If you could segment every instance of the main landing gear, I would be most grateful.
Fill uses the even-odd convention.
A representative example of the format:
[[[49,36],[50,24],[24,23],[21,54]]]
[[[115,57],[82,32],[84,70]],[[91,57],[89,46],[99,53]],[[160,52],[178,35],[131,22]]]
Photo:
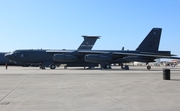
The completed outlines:
[[[39,67],[40,65],[40,69],[45,69],[45,65],[42,63],[40,63]]]
[[[112,69],[110,64],[101,64],[101,69]]]
[[[40,63],[40,65],[39,63],[40,69],[45,69],[45,67],[46,67],[44,63]],[[55,69],[56,67],[56,65],[55,64],[51,64],[50,66],[49,64],[50,69]]]
[[[50,67],[50,69],[55,69],[56,67],[56,65],[55,64],[51,64]]]
[[[120,65],[122,70],[129,70],[129,66],[127,65],[124,66],[122,62]]]
[[[104,69],[112,69],[111,65],[107,64],[104,66]]]

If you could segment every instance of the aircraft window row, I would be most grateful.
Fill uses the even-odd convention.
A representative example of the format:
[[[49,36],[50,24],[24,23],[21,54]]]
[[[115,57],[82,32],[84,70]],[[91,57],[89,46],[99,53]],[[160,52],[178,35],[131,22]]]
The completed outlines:
[[[13,55],[16,57],[19,55],[16,53]],[[21,54],[20,57],[24,57],[24,54]]]

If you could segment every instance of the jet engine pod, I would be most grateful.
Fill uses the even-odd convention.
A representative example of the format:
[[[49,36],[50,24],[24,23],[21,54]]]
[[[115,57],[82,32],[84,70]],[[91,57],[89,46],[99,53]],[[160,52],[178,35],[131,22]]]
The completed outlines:
[[[70,62],[78,60],[77,59],[77,57],[73,55],[63,54],[54,54],[53,59],[53,60],[57,61],[66,62]]]
[[[84,59],[86,60],[84,61],[97,63],[102,62],[107,62],[112,60],[112,58],[108,56],[104,55],[96,54],[86,54]]]

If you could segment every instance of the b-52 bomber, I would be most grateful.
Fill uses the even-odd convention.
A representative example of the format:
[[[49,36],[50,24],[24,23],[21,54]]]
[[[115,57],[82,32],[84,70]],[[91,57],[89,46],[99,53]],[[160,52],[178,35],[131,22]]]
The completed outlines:
[[[26,62],[32,63],[34,62],[43,64],[44,63],[50,62],[52,64],[50,65],[51,69],[54,69],[55,65],[56,64],[64,64],[78,66],[78,64],[82,66],[86,66],[88,63],[89,67],[94,65],[89,63],[94,63],[95,65],[100,64],[102,69],[106,69],[111,68],[110,64],[115,63],[123,64],[122,63],[137,61],[140,62],[146,62],[147,65],[149,62],[155,62],[155,59],[159,58],[180,59],[180,58],[176,57],[169,51],[158,51],[159,47],[160,40],[162,28],[153,28],[141,43],[136,50],[132,51],[128,50],[88,50],[84,49],[80,50],[30,50],[32,51],[26,50],[17,50],[13,52],[15,53],[5,55],[5,57],[6,57],[11,60],[18,61],[22,60]],[[147,66],[147,69],[151,69],[151,67]]]
[[[120,50],[101,50],[81,51],[77,51],[80,53],[85,53],[85,61],[94,63],[98,63],[101,64],[102,68],[108,69],[106,68],[111,68],[111,65],[109,65],[113,63],[117,63],[121,64],[124,63],[137,61],[140,62],[144,62],[147,64],[150,62],[155,62],[155,59],[163,58],[172,59],[180,59],[179,57],[173,57],[176,56],[170,53],[172,52],[168,51],[159,51],[159,46],[161,34],[162,29],[160,28],[153,28],[141,43],[137,48],[135,51],[126,50],[128,51],[123,50],[119,51]],[[147,65],[147,69],[150,70],[151,68],[151,66]]]
[[[30,49],[26,50],[16,50],[12,53],[9,53],[4,56],[11,61],[13,61],[16,63],[20,64],[24,63],[29,64],[39,64],[41,69],[45,69],[45,67],[49,67],[52,69],[54,69],[61,64],[66,64],[66,67],[87,67],[91,68],[99,65],[97,63],[93,63],[84,61],[84,55],[78,53],[77,51],[82,50],[91,50],[93,47],[97,39],[99,39],[100,36],[81,36],[84,37],[84,40],[77,50],[68,50],[64,49],[60,50],[41,50],[43,49],[35,50]]]

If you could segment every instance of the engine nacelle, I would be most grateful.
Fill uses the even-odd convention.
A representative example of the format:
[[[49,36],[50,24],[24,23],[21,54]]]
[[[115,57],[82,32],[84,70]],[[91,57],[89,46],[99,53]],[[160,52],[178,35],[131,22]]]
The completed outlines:
[[[112,58],[108,56],[104,55],[94,54],[86,54],[84,59],[86,60],[84,61],[96,63],[103,62],[107,62],[112,61]]]
[[[54,54],[53,59],[53,60],[63,62],[70,62],[78,60],[77,59],[77,57],[73,55],[63,54]]]

